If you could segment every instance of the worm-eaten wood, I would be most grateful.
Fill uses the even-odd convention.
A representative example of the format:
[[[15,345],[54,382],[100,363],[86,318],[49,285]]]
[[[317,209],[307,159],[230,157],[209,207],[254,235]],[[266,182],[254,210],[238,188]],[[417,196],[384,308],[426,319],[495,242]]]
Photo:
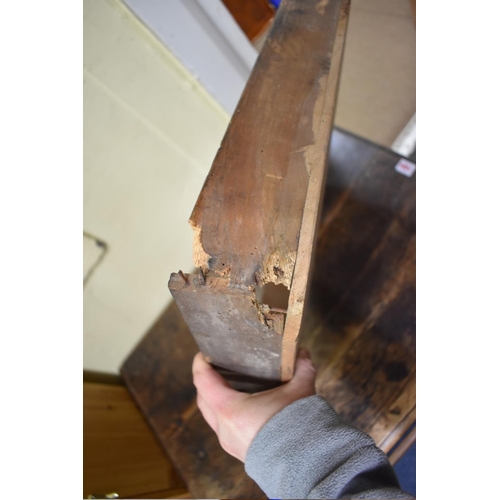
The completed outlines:
[[[191,216],[190,223],[194,231],[194,263],[201,274],[186,275],[187,281],[174,272],[168,285],[201,350],[215,365],[266,380],[289,380],[293,374],[296,347],[301,324],[321,199],[347,20],[349,0],[284,0],[279,8],[273,26],[240,100]],[[260,300],[259,290],[268,284],[281,285],[289,291],[288,305],[283,310]]]

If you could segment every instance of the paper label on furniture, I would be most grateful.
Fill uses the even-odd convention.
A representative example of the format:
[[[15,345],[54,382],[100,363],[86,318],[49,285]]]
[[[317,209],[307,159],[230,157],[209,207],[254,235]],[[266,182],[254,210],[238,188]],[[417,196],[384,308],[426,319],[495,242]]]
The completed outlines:
[[[411,177],[414,173],[416,169],[416,164],[410,161],[404,159],[400,159],[396,165],[395,168],[396,171],[408,177]]]

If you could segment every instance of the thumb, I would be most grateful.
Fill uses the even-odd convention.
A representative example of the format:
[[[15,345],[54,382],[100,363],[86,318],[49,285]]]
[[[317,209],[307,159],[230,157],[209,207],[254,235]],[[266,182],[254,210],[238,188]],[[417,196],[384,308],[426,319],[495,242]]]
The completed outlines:
[[[225,405],[227,401],[238,396],[240,394],[231,388],[227,382],[204,358],[201,352],[194,357],[193,364],[193,381],[198,393],[209,406],[213,410]]]
[[[299,388],[303,391],[311,394],[315,394],[315,388],[316,370],[311,360],[309,352],[307,349],[301,348],[298,352],[296,362],[294,375],[290,382],[291,385],[298,389]]]

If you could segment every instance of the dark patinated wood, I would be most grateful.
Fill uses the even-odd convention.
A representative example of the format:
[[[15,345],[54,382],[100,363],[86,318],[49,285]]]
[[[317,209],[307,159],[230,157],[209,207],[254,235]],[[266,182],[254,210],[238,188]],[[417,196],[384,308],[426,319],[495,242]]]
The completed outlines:
[[[204,354],[216,365],[266,380],[289,380],[292,376],[323,187],[325,170],[347,21],[349,0],[283,0],[272,28],[243,93],[190,218],[190,223],[194,231],[194,265],[201,269],[202,276],[173,274],[169,286],[182,314]],[[282,285],[291,290],[285,317],[266,310],[266,304],[258,303],[257,288],[269,284]],[[261,343],[250,334],[249,330],[262,337]]]
[[[258,374],[262,380],[280,380],[279,354],[281,347],[283,328],[275,325],[276,319],[284,314],[271,312],[267,306],[256,306],[255,292],[244,286],[232,286],[227,284],[227,278],[221,278],[210,275],[203,279],[203,285],[199,284],[200,277],[195,275],[187,275],[185,280],[178,274],[173,274],[169,283],[170,290],[198,345],[209,361],[232,371],[251,376]]]
[[[301,330],[300,344],[309,348],[318,370],[317,391],[347,420],[370,434],[384,451],[388,452],[415,421],[415,177],[408,178],[393,170],[400,157],[395,153],[340,130],[334,130],[329,157],[329,167],[309,298]],[[225,453],[218,444],[215,435],[203,421],[195,403],[195,390],[192,384],[191,363],[197,347],[176,306],[172,303],[125,363],[122,372],[127,384],[194,497],[263,497],[262,491],[244,474],[243,465]]]
[[[319,235],[307,319],[300,343],[311,349],[313,358],[319,368],[317,389],[346,420],[371,433],[378,443],[383,444],[396,423],[412,411],[415,405],[415,177],[408,178],[393,170],[399,158],[392,152],[342,132],[333,136],[330,160],[331,164],[325,197],[325,210]],[[352,153],[354,161],[348,159]],[[411,396],[405,400],[405,393]]]
[[[186,488],[156,440],[143,416],[135,404],[126,388],[120,385],[84,382],[83,389],[83,498],[88,498],[91,494],[99,496],[108,493],[115,492],[122,498],[161,498],[153,495],[162,490],[162,498],[177,498],[188,493]]]

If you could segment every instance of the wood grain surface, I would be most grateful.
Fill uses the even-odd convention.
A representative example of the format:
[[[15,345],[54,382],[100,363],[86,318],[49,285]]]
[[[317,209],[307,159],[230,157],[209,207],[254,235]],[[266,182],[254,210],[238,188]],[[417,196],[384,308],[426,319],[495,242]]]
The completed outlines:
[[[121,498],[174,498],[187,493],[186,487],[162,449],[143,416],[131,398],[126,388],[122,386],[93,383],[83,383],[83,414],[84,418],[83,441],[83,498],[87,498],[90,494],[99,495],[118,493]],[[161,497],[157,496],[161,490]]]
[[[283,313],[274,313],[268,308],[256,307],[255,292],[244,286],[232,286],[227,284],[227,278],[220,278],[208,275],[200,286],[200,278],[195,275],[185,275],[186,281],[177,273],[170,278],[169,288],[200,349],[206,356],[207,360],[219,366],[244,375],[253,376],[258,373],[260,378],[266,380],[280,380],[279,362],[283,330],[282,321],[278,322]]]
[[[401,156],[336,128],[332,137],[324,200],[309,297],[301,329],[300,344],[309,348],[318,370],[317,391],[349,422],[371,435],[386,453],[397,443],[416,418],[415,381],[415,175],[409,179],[393,170]],[[222,450],[215,435],[203,421],[196,405],[191,373],[191,363],[197,347],[177,307],[172,303],[122,367],[122,373],[130,390],[195,498],[264,498],[263,493],[244,472],[243,465]]]
[[[202,352],[216,365],[266,380],[289,380],[292,375],[323,188],[325,167],[331,132],[346,29],[349,0],[284,0],[279,8],[270,33],[252,72],[190,218],[194,233],[194,263],[202,272],[201,278],[173,273],[169,287]],[[291,291],[285,318],[272,319],[265,305],[258,302],[256,290],[269,283],[282,284]],[[260,330],[263,341],[259,348],[248,333],[247,325],[255,331]],[[242,308],[237,298],[241,292],[251,308]],[[263,328],[255,327],[259,321]]]

